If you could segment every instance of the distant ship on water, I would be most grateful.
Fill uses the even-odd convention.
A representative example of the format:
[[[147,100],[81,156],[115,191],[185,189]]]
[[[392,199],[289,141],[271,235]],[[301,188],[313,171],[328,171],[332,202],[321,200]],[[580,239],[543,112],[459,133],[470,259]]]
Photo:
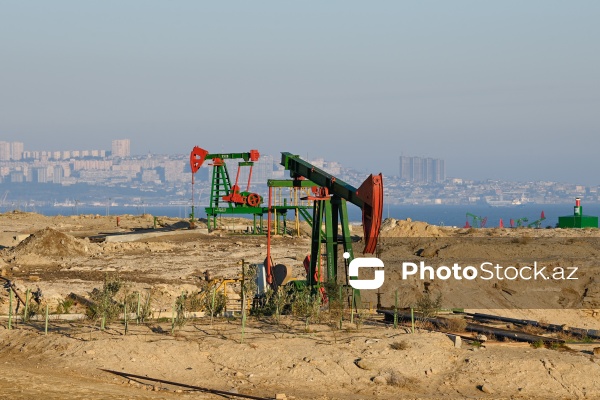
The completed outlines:
[[[496,189],[496,196],[486,196],[485,199],[486,204],[493,207],[509,207],[520,206],[529,203],[529,200],[526,198],[524,193],[516,194],[518,193],[513,193],[512,199],[505,199],[506,195],[500,189]]]

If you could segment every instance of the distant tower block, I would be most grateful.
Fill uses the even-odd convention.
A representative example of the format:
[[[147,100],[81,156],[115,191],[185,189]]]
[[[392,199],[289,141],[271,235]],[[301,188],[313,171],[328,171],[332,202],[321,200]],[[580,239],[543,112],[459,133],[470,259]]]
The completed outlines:
[[[598,228],[598,216],[593,216],[583,215],[583,212],[580,199],[576,197],[576,203],[574,207],[574,212],[572,216],[559,216],[558,228]]]
[[[118,140],[113,140],[112,143],[112,156],[115,157],[120,157],[122,158],[131,156],[130,155],[130,140],[128,139],[120,139]]]

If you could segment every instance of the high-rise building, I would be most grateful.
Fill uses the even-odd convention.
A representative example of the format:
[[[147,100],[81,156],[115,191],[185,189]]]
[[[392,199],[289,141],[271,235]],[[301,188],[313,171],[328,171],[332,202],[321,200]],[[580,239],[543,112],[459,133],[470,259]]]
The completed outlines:
[[[45,167],[34,167],[32,170],[32,182],[37,183],[47,183],[47,168]]]
[[[24,147],[24,143],[22,142],[11,142],[11,159],[15,161],[19,161],[23,159]]]
[[[64,171],[62,166],[60,165],[55,165],[53,168],[53,183],[58,184],[62,183],[64,176]]]
[[[119,140],[113,140],[112,143],[112,156],[115,157],[120,157],[122,158],[131,156],[130,155],[130,140],[128,139],[121,139]]]
[[[2,142],[4,141],[0,142],[0,161],[10,161],[11,157],[11,144],[8,142]]]
[[[444,160],[440,159],[426,158],[418,157],[400,156],[399,161],[399,177],[403,180],[411,182],[424,183],[440,183],[446,179],[445,170],[445,164]]]

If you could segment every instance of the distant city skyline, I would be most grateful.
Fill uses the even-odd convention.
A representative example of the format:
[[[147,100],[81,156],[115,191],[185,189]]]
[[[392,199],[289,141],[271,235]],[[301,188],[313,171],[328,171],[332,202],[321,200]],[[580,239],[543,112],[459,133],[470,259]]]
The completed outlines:
[[[142,157],[151,154],[157,155],[174,156],[182,155],[186,157],[190,152],[172,153],[164,153],[166,152],[131,154],[131,138],[107,140],[106,146],[111,150],[102,149],[82,150],[28,150],[28,144],[21,142],[10,142],[0,141],[0,161],[23,161],[27,160],[50,161],[60,161],[67,162],[74,159],[94,158],[98,160],[94,161],[77,161],[72,165],[77,169],[85,169],[92,165],[103,163],[99,160],[108,156],[125,158],[130,157]],[[421,156],[408,156],[402,155],[396,157],[396,168],[385,175],[397,177],[408,182],[421,183],[438,183],[444,181],[447,177],[476,181],[497,180],[519,182],[532,182],[547,181],[580,185],[595,186],[600,184],[588,183],[576,177],[572,180],[532,179],[512,179],[501,177],[478,179],[471,176],[462,176],[446,172],[446,163],[444,159]],[[352,169],[358,172],[367,172],[351,164],[343,164],[337,160],[321,157],[312,157],[308,154],[299,154],[304,158],[313,162],[320,168],[326,167],[327,171],[335,175],[339,173],[342,167],[346,169]],[[279,154],[266,154],[261,152],[261,160],[268,159],[279,165]],[[13,177],[13,182],[25,182],[28,178],[17,175]],[[120,155],[114,156],[115,149]],[[279,172],[276,178],[281,178]],[[109,164],[103,165],[107,169]]]
[[[110,2],[5,2],[0,13],[0,88],[0,141],[25,143],[28,149],[110,149],[110,139],[131,138],[131,154],[186,154],[195,144],[214,152],[259,150],[266,155],[284,151],[332,160],[364,172],[397,175],[399,154],[424,154],[452,165],[449,175],[473,179],[546,180],[599,184],[600,149],[600,52],[593,50],[600,41],[600,1],[582,0],[575,3],[553,0],[478,2],[460,0],[424,2],[384,1],[376,4],[351,0],[323,2],[210,2],[183,0],[176,2]]]

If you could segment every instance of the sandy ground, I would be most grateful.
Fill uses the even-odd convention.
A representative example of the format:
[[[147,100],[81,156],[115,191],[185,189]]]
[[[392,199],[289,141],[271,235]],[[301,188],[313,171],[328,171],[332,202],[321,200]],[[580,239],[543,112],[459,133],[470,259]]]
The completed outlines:
[[[571,343],[558,349],[534,348],[528,344],[488,341],[481,348],[467,340],[457,349],[448,335],[419,328],[413,335],[407,328],[394,329],[382,323],[379,316],[371,315],[358,326],[346,320],[341,330],[323,321],[306,326],[303,322],[284,315],[278,323],[271,317],[250,318],[242,341],[241,320],[217,318],[212,325],[209,318],[192,319],[172,333],[168,318],[131,326],[127,336],[122,323],[112,323],[102,332],[97,321],[51,322],[49,335],[43,335],[43,322],[18,323],[16,330],[6,330],[6,319],[0,320],[0,384],[3,396],[14,398],[84,399],[99,398],[175,398],[214,399],[224,397],[115,376],[101,370],[107,369],[220,390],[233,391],[269,398],[280,392],[297,399],[498,398],[549,399],[600,398],[600,365],[592,350],[600,344],[587,342]],[[174,300],[184,291],[197,291],[207,270],[216,278],[236,278],[241,272],[240,261],[259,263],[266,257],[265,238],[223,231],[204,234],[194,230],[122,243],[95,243],[85,238],[107,232],[124,233],[153,227],[152,216],[120,216],[118,228],[115,217],[84,216],[48,217],[27,213],[0,213],[0,267],[2,275],[14,281],[20,290],[41,288],[44,300],[53,308],[71,292],[87,298],[94,288],[100,288],[105,275],[117,273],[131,291],[153,292],[152,306],[159,315],[169,317]],[[471,243],[469,250],[455,238],[521,238],[509,248],[521,257],[533,252],[541,260],[584,260],[593,264],[597,259],[594,238],[600,238],[597,230],[465,229],[440,228],[413,221],[387,221],[383,228],[381,257],[387,266],[422,249],[421,238],[429,238],[425,254],[449,260],[481,248]],[[600,319],[594,307],[561,310],[548,307],[515,310],[521,299],[484,285],[479,296],[487,298],[476,311],[512,317],[532,319],[590,329],[600,329]],[[273,259],[288,266],[296,278],[303,275],[302,261],[310,248],[309,237],[274,237]],[[552,237],[592,239],[585,254],[551,246],[535,239]],[[0,296],[0,314],[5,315],[9,304],[5,290]],[[392,304],[393,290],[387,288],[382,300],[384,307]],[[181,226],[182,220],[160,218],[161,225]],[[592,305],[597,295],[588,290],[582,298]],[[396,238],[414,238],[416,242],[398,244]],[[410,284],[405,289],[407,293],[422,289]],[[377,302],[368,293],[364,301]],[[527,249],[513,250],[522,245],[531,246]],[[83,311],[80,305],[71,312]]]

